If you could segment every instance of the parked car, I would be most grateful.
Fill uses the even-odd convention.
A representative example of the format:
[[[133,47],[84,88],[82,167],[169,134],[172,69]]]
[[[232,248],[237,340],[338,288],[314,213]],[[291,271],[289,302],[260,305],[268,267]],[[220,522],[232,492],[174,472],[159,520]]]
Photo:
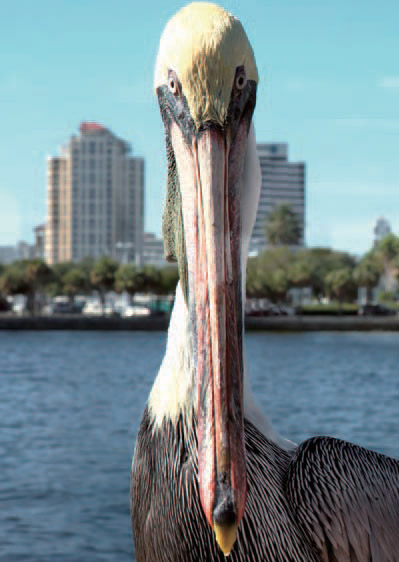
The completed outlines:
[[[103,309],[102,304],[98,301],[87,301],[82,310],[82,314],[92,316],[120,316],[121,314],[108,304],[106,304],[104,310]]]
[[[44,314],[56,315],[59,314],[81,314],[84,306],[84,301],[79,300],[71,301],[68,297],[64,296],[56,296],[50,304],[46,305],[43,310]]]
[[[281,305],[277,305],[265,299],[261,299],[257,300],[253,299],[246,303],[246,314],[253,317],[276,316],[284,316],[291,315],[295,314],[295,310],[289,306]]]
[[[288,316],[294,316],[296,313],[296,309],[293,307],[286,305],[281,305],[277,307],[281,315]]]
[[[359,308],[358,314],[362,316],[392,316],[397,314],[397,311],[388,307],[384,305],[378,304],[367,304],[369,305],[364,305]]]
[[[148,316],[151,314],[151,310],[147,307],[142,305],[138,305],[136,304],[134,305],[130,305],[125,308],[122,312],[121,315],[124,317],[139,317]]]

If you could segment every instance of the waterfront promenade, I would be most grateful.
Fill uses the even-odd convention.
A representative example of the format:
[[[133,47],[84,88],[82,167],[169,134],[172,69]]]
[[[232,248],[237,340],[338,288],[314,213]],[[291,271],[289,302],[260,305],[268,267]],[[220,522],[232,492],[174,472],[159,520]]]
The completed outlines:
[[[131,318],[73,315],[32,316],[22,316],[0,315],[0,330],[79,330],[92,331],[96,330],[103,331],[165,331],[169,324],[169,315]],[[334,315],[328,316],[299,316],[246,317],[245,323],[247,331],[279,331],[283,332],[332,331],[399,331],[399,316],[380,317],[376,316],[369,316],[365,317],[353,315],[345,316]]]

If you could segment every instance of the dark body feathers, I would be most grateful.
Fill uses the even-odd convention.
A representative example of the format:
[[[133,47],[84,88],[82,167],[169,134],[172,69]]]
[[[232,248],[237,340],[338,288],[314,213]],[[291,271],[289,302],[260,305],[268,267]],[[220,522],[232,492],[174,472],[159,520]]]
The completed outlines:
[[[245,440],[247,460],[248,495],[245,514],[238,531],[237,541],[229,559],[233,562],[310,562],[323,561],[334,562],[399,561],[399,463],[387,457],[338,440],[327,438],[313,438],[303,443],[292,453],[288,453],[267,439],[250,422],[245,422]],[[195,423],[188,425],[182,415],[177,422],[164,421],[161,429],[154,428],[149,414],[146,409],[137,440],[132,469],[131,496],[132,521],[137,562],[183,562],[222,561],[226,560],[217,545],[212,531],[203,514],[199,501],[197,474],[197,452]]]

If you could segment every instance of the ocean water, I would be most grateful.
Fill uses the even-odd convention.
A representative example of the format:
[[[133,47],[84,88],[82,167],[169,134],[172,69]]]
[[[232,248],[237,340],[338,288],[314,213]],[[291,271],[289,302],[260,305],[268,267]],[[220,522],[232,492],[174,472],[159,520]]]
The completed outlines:
[[[94,561],[125,562],[134,560],[129,511],[129,481],[131,460],[135,438],[146,399],[164,352],[166,337],[165,333],[103,332],[0,332],[0,560],[6,562],[90,562]],[[249,373],[256,396],[281,434],[297,442],[313,435],[333,435],[399,457],[399,333],[321,333],[287,334],[257,333],[248,335],[246,353]]]

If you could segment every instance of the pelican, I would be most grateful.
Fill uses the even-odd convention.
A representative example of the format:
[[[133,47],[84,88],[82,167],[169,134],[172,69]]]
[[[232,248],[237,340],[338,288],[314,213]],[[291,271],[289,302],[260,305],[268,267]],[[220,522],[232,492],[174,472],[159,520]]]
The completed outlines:
[[[234,562],[300,562],[399,561],[399,461],[340,440],[327,437],[314,437],[297,446],[281,438],[261,413],[251,395],[245,369],[243,338],[246,265],[249,241],[255,218],[260,186],[260,174],[253,121],[258,79],[254,53],[241,23],[224,9],[209,3],[193,3],[180,10],[168,23],[162,35],[155,70],[155,87],[165,128],[168,165],[167,195],[163,221],[165,247],[168,258],[177,260],[180,278],[168,332],[166,352],[146,405],[133,456],[131,487],[131,512],[137,562],[174,562],[223,561],[227,555]]]

